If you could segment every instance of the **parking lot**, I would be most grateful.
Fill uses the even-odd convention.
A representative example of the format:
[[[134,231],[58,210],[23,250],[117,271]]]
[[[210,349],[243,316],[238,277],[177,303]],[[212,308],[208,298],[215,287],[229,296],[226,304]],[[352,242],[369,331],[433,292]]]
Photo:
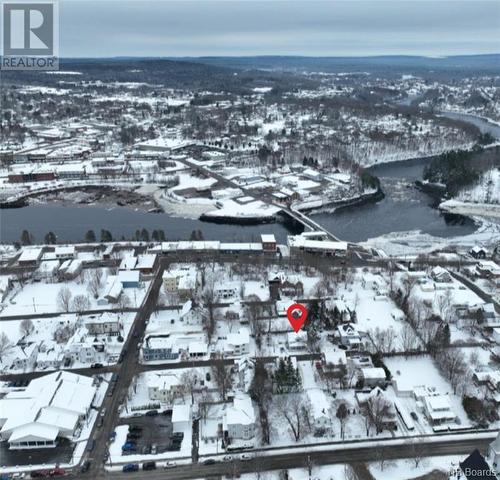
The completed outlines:
[[[173,428],[171,420],[172,416],[171,411],[166,411],[154,416],[148,416],[144,415],[140,417],[127,418],[120,421],[119,425],[128,425],[133,428],[134,426],[138,429],[136,434],[138,438],[135,439],[136,445],[136,452],[132,453],[143,454],[150,454],[152,449],[156,445],[157,453],[161,453],[168,450],[173,451],[180,449],[180,445],[176,445],[172,440]]]
[[[68,463],[72,456],[75,446],[66,439],[59,439],[58,444],[56,448],[46,448],[23,450],[9,450],[7,441],[0,444],[0,453],[1,465],[7,465],[11,466],[16,465],[28,465],[59,464]]]

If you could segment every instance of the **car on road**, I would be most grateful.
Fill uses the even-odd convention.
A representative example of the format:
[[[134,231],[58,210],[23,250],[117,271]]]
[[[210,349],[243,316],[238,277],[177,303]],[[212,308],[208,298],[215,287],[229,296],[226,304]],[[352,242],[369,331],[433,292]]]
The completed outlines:
[[[83,473],[87,472],[89,469],[91,465],[91,461],[89,460],[85,460],[81,466],[80,468],[80,472]]]
[[[110,434],[109,439],[109,440],[112,444],[115,441],[116,437],[116,432],[114,431]]]
[[[226,462],[231,462],[233,460],[233,456],[231,455],[226,455],[223,457],[223,461]]]
[[[106,413],[106,409],[105,407],[103,408],[102,409],[100,413],[100,416],[103,417],[104,417]]]
[[[418,421],[418,417],[416,413],[413,411],[410,412],[410,416],[411,416],[413,420]]]
[[[104,420],[102,416],[100,416],[97,421],[97,427],[99,428],[103,426]]]
[[[177,466],[177,463],[174,461],[167,461],[164,467],[166,469],[173,468]]]
[[[254,458],[255,457],[251,454],[247,453],[244,453],[240,455],[240,460],[244,461],[248,461]]]
[[[216,460],[212,458],[208,458],[203,461],[203,465],[212,465],[216,463]]]
[[[94,369],[103,368],[103,364],[99,363],[93,363],[90,368]]]
[[[122,471],[125,472],[135,472],[139,470],[139,464],[135,463],[131,463],[123,466]]]
[[[87,449],[88,451],[92,451],[93,450],[95,445],[95,441],[93,440],[89,440],[88,444],[87,445]]]
[[[155,470],[156,468],[156,462],[152,461],[148,461],[150,462],[144,462],[142,466],[143,470]]]

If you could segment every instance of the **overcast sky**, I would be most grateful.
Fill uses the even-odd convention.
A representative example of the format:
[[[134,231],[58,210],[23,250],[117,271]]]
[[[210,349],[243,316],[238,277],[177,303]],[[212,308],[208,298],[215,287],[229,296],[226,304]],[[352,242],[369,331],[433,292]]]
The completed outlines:
[[[446,55],[500,52],[500,0],[483,1],[427,0],[318,1],[304,0],[228,0],[224,1],[204,0],[159,1],[139,0],[60,0],[60,55],[64,57],[144,56],[261,55],[279,54],[284,55],[350,56],[396,54],[439,56]]]

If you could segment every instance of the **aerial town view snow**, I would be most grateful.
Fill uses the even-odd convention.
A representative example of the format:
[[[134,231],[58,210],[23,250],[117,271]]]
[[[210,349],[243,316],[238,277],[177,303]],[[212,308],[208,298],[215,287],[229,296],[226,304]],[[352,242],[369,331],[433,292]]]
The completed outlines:
[[[174,480],[220,479],[271,480],[500,480],[500,0],[477,1],[199,0],[78,0],[2,1],[0,192],[0,479],[43,478]]]

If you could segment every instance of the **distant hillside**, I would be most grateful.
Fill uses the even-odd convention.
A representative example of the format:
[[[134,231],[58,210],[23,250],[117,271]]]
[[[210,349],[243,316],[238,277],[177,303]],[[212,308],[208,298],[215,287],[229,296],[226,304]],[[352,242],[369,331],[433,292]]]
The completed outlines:
[[[435,72],[435,74],[448,72],[461,73],[482,72],[487,73],[500,72],[500,54],[456,56],[437,58],[414,56],[386,56],[364,57],[314,57],[292,56],[259,56],[237,57],[193,57],[175,58],[175,60],[198,62],[210,65],[242,69],[260,69],[294,71],[318,71],[334,73],[350,72],[391,73],[398,74],[403,72],[419,74]]]
[[[101,81],[106,83],[113,82],[141,82],[173,88],[199,90],[208,89],[214,91],[227,91],[241,93],[250,92],[253,87],[264,85],[297,88],[311,88],[316,85],[310,80],[290,73],[270,72],[255,70],[242,71],[234,67],[213,65],[193,61],[179,60],[157,59],[109,58],[111,59],[60,59],[60,70],[78,72],[82,75],[74,76],[52,75],[45,72],[15,71],[6,71],[2,73],[4,83],[25,84],[40,84],[51,86],[61,81]]]

